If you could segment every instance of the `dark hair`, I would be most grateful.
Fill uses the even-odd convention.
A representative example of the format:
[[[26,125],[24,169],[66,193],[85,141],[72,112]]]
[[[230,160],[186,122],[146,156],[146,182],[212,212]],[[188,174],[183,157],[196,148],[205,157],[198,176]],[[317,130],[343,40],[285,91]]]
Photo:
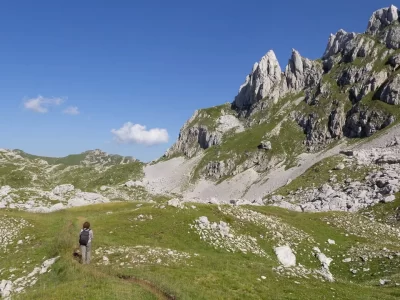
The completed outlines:
[[[89,229],[90,227],[90,223],[89,222],[85,222],[83,225],[84,230],[85,229]]]

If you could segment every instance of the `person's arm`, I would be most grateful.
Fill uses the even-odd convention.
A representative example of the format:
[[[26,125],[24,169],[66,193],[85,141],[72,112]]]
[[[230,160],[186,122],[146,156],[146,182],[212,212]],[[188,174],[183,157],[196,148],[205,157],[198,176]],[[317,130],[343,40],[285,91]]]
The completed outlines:
[[[90,240],[93,240],[93,230],[90,230],[90,234],[89,232],[90,236]]]

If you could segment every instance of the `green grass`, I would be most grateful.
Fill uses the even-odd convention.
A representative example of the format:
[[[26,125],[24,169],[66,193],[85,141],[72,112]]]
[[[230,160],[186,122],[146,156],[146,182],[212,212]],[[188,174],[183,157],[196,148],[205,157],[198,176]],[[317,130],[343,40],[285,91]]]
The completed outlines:
[[[276,104],[271,103],[264,111],[258,112],[251,117],[257,120],[265,117],[266,121],[260,124],[254,125],[239,133],[232,134],[225,138],[222,144],[205,150],[205,155],[192,173],[192,181],[198,180],[202,175],[203,169],[209,162],[218,161],[225,161],[229,159],[233,159],[235,165],[239,165],[260,150],[257,148],[264,136],[269,134],[290,112],[293,107],[293,102],[304,95],[301,93],[295,95],[291,95],[278,101]],[[295,165],[297,155],[305,151],[303,143],[305,135],[298,125],[288,120],[281,123],[280,134],[264,138],[272,142],[272,149],[268,151],[263,151],[264,161],[268,161],[275,157],[286,160],[286,166],[289,167]],[[220,179],[220,182],[232,176],[228,175]],[[283,110],[281,107],[287,104]],[[261,115],[265,112],[265,116]]]
[[[319,246],[323,252],[334,259],[331,270],[337,279],[335,283],[326,283],[312,279],[287,278],[279,276],[271,269],[279,265],[273,252],[274,243],[270,240],[261,239],[258,235],[265,234],[265,229],[252,223],[240,221],[234,217],[223,214],[215,206],[196,205],[197,209],[179,210],[169,207],[163,210],[147,205],[138,208],[135,204],[123,203],[111,204],[77,208],[45,215],[34,214],[12,211],[0,211],[0,218],[7,216],[22,217],[36,226],[21,234],[35,234],[35,238],[30,245],[22,245],[18,253],[1,254],[2,267],[7,269],[18,266],[29,258],[31,262],[27,268],[28,271],[42,262],[43,257],[62,256],[52,267],[52,271],[41,276],[37,284],[15,299],[157,299],[154,295],[140,286],[120,280],[117,275],[132,276],[150,281],[156,286],[180,299],[265,299],[266,295],[272,299],[323,299],[328,296],[338,299],[395,299],[400,296],[398,289],[391,287],[378,287],[379,273],[366,278],[354,278],[346,265],[336,256],[344,253],[356,243],[377,242],[353,236],[345,236],[343,230],[327,224],[323,219],[334,214],[319,214],[297,213],[271,207],[251,207],[255,211],[278,218],[284,222],[312,236],[316,245],[301,243],[298,250],[297,261],[309,268],[318,268],[319,264],[310,256],[311,246]],[[145,245],[172,249],[200,255],[190,259],[190,265],[176,265],[166,266],[142,264],[130,269],[124,268],[114,264],[107,266],[95,265],[102,258],[94,256],[92,265],[84,266],[79,264],[72,258],[72,252],[76,242],[79,227],[84,220],[89,220],[95,233],[94,250],[99,247]],[[204,215],[212,221],[226,220],[239,234],[249,234],[255,237],[260,245],[270,257],[264,258],[251,254],[230,253],[221,249],[216,250],[203,241],[189,229],[189,225],[197,218]],[[133,221],[138,214],[152,215],[154,219],[143,222]],[[326,242],[328,238],[336,240],[336,245],[328,246]],[[256,281],[261,275],[266,276],[268,280]],[[391,279],[398,278],[398,272],[387,277]],[[105,213],[112,210],[112,214]]]
[[[54,162],[54,164],[46,165],[39,164],[36,157],[25,153],[24,160],[10,160],[0,165],[0,186],[4,185],[8,185],[14,188],[19,188],[32,187],[45,190],[51,190],[56,186],[62,184],[73,184],[76,188],[84,190],[89,192],[96,191],[102,186],[118,186],[130,180],[139,180],[144,176],[143,169],[144,164],[138,161],[132,161],[128,160],[122,164],[123,157],[117,156],[110,156],[110,161],[104,166],[97,165],[87,166],[81,164],[81,158],[87,156],[76,155],[72,155]]]
[[[218,126],[217,122],[218,118],[222,116],[222,110],[224,110],[226,114],[227,113],[234,114],[235,112],[231,109],[231,105],[229,103],[225,104],[208,108],[201,109],[199,110],[199,114],[189,125],[188,123],[188,128],[190,128],[196,126],[205,126],[207,127],[209,131],[214,131],[217,127]]]

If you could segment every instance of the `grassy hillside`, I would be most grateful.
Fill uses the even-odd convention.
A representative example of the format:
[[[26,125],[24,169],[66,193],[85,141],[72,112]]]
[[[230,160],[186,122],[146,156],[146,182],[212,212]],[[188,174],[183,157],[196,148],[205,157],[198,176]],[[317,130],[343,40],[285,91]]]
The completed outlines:
[[[112,185],[113,186],[123,184],[130,180],[140,180],[143,176],[143,163],[128,157],[124,157],[116,155],[107,155],[90,151],[76,155],[72,155],[62,158],[50,158],[37,156],[28,154],[19,150],[6,153],[0,153],[0,185],[8,185],[13,188],[32,187],[43,189],[51,189],[60,184],[72,184],[77,188],[87,191],[96,191],[102,186]]]
[[[0,224],[9,218],[24,219],[33,227],[25,227],[15,236],[13,244],[7,246],[6,252],[0,248],[0,279],[17,278],[42,263],[44,258],[60,256],[49,273],[42,274],[35,285],[12,299],[172,299],[166,295],[172,295],[178,299],[322,299],[330,298],[343,299],[396,299],[400,297],[400,291],[394,284],[400,281],[400,257],[395,255],[390,259],[379,255],[364,262],[356,253],[366,246],[373,248],[369,253],[377,253],[385,248],[392,253],[400,252],[400,242],[387,224],[373,221],[368,234],[363,234],[364,212],[352,215],[337,213],[312,214],[291,212],[271,207],[254,207],[235,209],[210,205],[198,205],[181,210],[156,204],[139,205],[130,203],[113,204],[76,208],[45,215],[24,213],[15,211],[0,211]],[[86,220],[90,220],[95,234],[92,265],[81,265],[72,257],[81,223]],[[299,274],[305,270],[311,273],[308,278],[282,275],[273,270],[280,265],[272,249],[279,244],[290,244],[296,253],[297,263],[305,266],[284,271],[288,274]],[[192,225],[200,216],[207,216],[210,222],[224,221],[230,224],[232,237],[224,239],[219,235],[211,235],[203,232],[203,240]],[[333,284],[314,278],[312,271],[320,268],[320,262],[311,254],[314,246],[333,259],[330,269],[336,279]],[[378,214],[387,208],[387,214],[393,213],[393,206],[382,206],[375,208]],[[379,286],[379,279],[392,280],[386,286]],[[19,246],[16,241],[26,236],[31,238]],[[125,280],[120,278],[134,278],[151,282],[147,285],[143,281]],[[346,257],[352,257],[352,263],[341,262]],[[336,241],[335,245],[327,244],[328,238]],[[107,257],[109,264],[104,264],[103,256]],[[349,269],[358,269],[354,275]],[[376,236],[375,231],[382,234]]]

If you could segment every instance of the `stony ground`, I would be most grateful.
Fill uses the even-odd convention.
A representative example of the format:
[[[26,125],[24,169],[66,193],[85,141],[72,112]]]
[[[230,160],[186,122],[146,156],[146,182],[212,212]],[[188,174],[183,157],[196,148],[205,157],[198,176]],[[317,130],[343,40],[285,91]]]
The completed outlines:
[[[398,268],[400,264],[399,223],[388,224],[378,217],[382,209],[390,215],[394,206],[399,200],[389,204],[377,204],[376,211],[370,210],[352,214],[344,213],[313,213],[291,212],[280,208],[270,207],[180,203],[178,207],[168,205],[168,198],[155,203],[108,203],[67,209],[46,214],[35,214],[7,209],[0,211],[2,230],[9,231],[17,224],[22,224],[8,238],[7,249],[1,249],[0,287],[2,295],[14,299],[69,299],[90,292],[98,299],[124,299],[133,292],[140,299],[153,299],[152,292],[142,286],[124,282],[123,278],[136,278],[147,281],[163,291],[180,299],[234,299],[244,297],[248,299],[260,299],[265,295],[273,293],[277,299],[319,299],[327,295],[340,299],[363,299],[367,298],[394,299],[400,296]],[[92,262],[89,266],[80,265],[73,256],[80,224],[85,220],[91,221],[95,234]],[[76,281],[83,282],[87,289],[76,288]]]

